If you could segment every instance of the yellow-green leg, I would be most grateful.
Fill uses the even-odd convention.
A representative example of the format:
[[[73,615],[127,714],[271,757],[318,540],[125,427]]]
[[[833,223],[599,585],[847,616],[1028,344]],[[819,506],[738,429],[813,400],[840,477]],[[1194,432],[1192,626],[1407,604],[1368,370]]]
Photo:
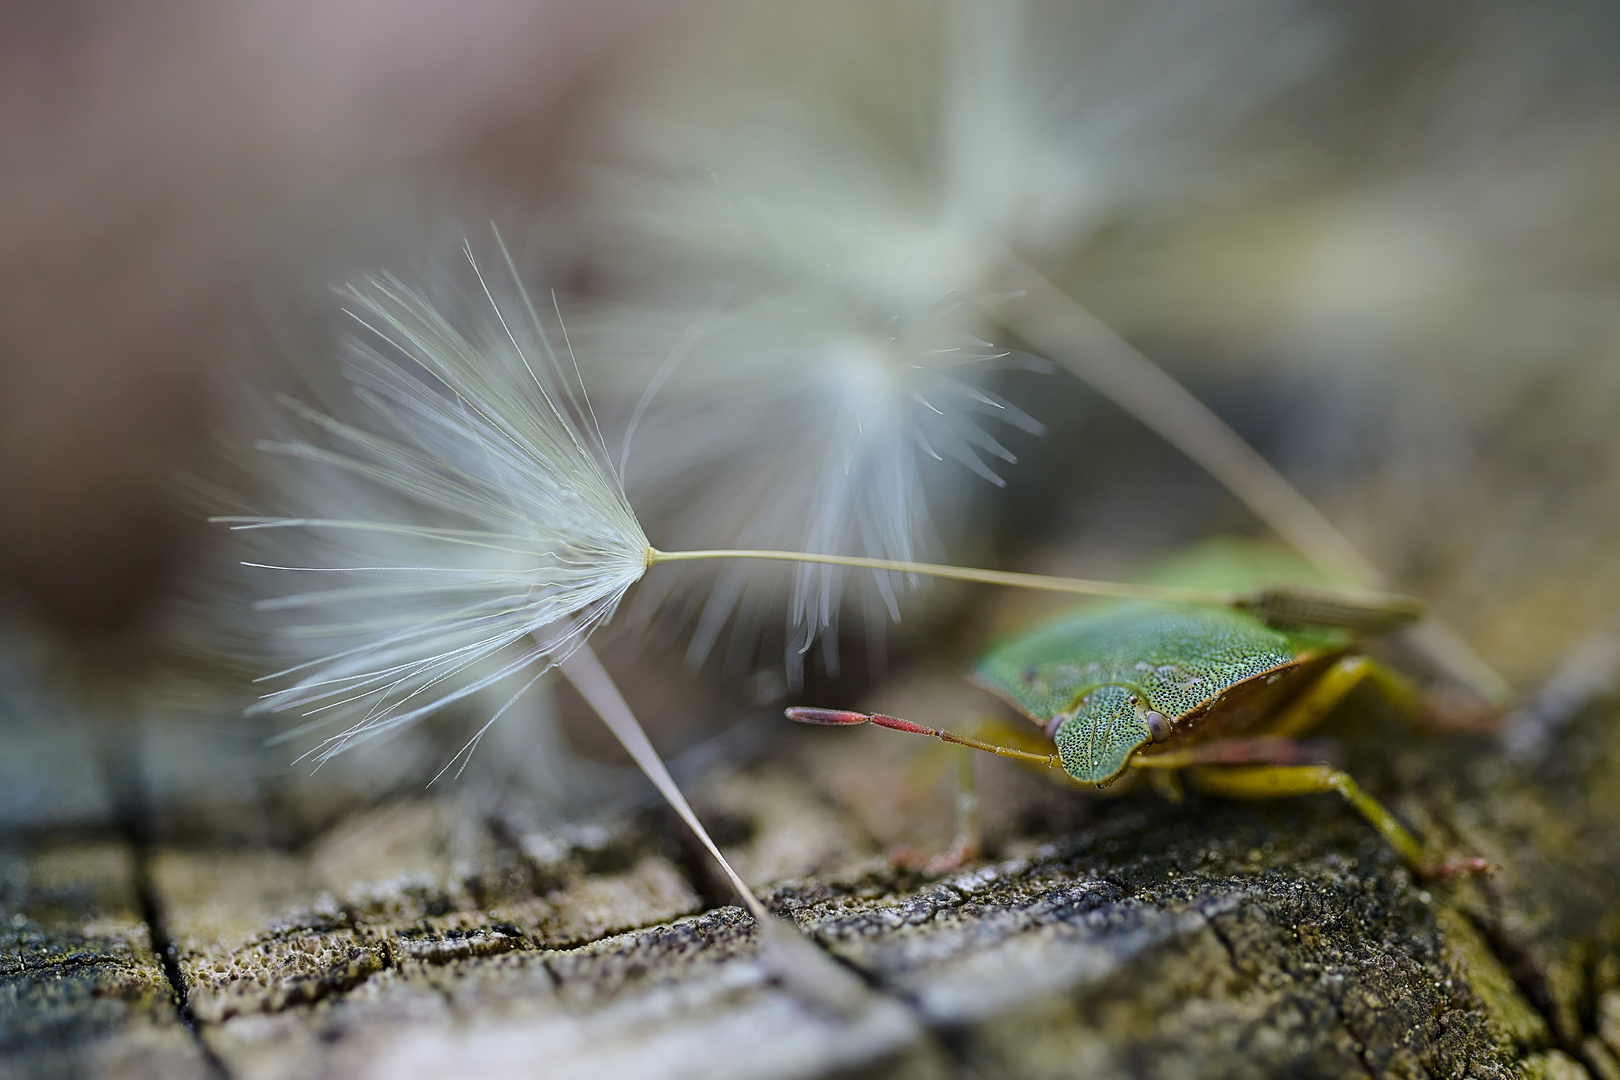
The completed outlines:
[[[958,748],[956,752],[957,764],[956,804],[955,808],[956,834],[948,851],[937,858],[930,868],[940,872],[956,869],[979,856],[982,842],[974,760],[974,756],[967,748]]]
[[[1420,876],[1438,876],[1460,871],[1477,872],[1486,868],[1482,860],[1472,859],[1453,864],[1432,859],[1421,844],[1383,805],[1362,790],[1348,773],[1324,764],[1298,764],[1297,752],[1306,746],[1291,739],[1319,724],[1362,681],[1372,681],[1395,705],[1414,710],[1420,694],[1406,679],[1363,656],[1348,656],[1335,663],[1315,684],[1288,705],[1264,728],[1264,736],[1207,742],[1169,753],[1137,758],[1133,766],[1157,771],[1184,769],[1195,786],[1208,793],[1231,798],[1269,799],[1336,791],[1382,835]]]
[[[1336,791],[1387,839],[1417,873],[1427,875],[1439,869],[1427,855],[1422,844],[1380,803],[1362,790],[1348,773],[1330,766],[1233,765],[1229,766],[1198,766],[1188,770],[1190,780],[1199,788],[1208,793],[1230,798],[1269,799]]]
[[[1327,765],[1200,765],[1187,770],[1192,783],[1207,793],[1233,798],[1266,799],[1330,792],[1337,792],[1395,848],[1414,871],[1424,877],[1443,877],[1461,873],[1480,873],[1489,871],[1489,864],[1479,857],[1440,861],[1430,856],[1422,844],[1382,804],[1362,790],[1348,773]]]
[[[1357,686],[1366,680],[1376,687],[1383,696],[1406,713],[1415,715],[1421,707],[1422,694],[1408,679],[1366,656],[1352,655],[1340,659],[1311,687],[1284,708],[1266,727],[1266,734],[1290,737],[1311,729],[1319,723]]]
[[[890,853],[890,857],[899,865],[931,874],[949,873],[978,858],[982,846],[977,789],[973,755],[965,748],[954,748],[957,763],[955,805],[956,833],[950,846],[943,854],[929,855],[910,849],[900,849]]]
[[[1281,710],[1266,726],[1266,733],[1283,737],[1295,736],[1314,727],[1323,720],[1342,699],[1371,674],[1375,664],[1364,656],[1355,655],[1342,658],[1326,671],[1320,679]]]

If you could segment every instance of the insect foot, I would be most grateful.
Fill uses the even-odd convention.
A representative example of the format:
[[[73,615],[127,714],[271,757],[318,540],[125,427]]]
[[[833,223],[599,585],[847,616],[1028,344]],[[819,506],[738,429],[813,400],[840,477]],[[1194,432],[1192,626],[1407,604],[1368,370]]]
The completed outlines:
[[[1479,857],[1457,857],[1446,859],[1437,863],[1429,863],[1419,869],[1420,876],[1426,879],[1443,880],[1456,877],[1493,874],[1496,869],[1486,860]]]
[[[929,877],[936,877],[955,872],[975,861],[981,853],[978,835],[958,835],[946,851],[936,854],[931,854],[911,848],[897,848],[888,852],[888,857],[893,864],[903,869]]]

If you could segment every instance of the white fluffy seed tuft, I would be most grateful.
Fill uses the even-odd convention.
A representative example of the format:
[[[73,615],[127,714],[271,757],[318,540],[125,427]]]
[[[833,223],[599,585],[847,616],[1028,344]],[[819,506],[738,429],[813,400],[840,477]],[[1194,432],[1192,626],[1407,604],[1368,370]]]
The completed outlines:
[[[544,673],[568,657],[614,609],[648,566],[650,550],[609,458],[561,324],[550,334],[527,296],[492,291],[467,248],[480,290],[455,322],[424,295],[390,276],[370,277],[346,290],[347,310],[362,328],[345,357],[344,373],[368,418],[357,426],[288,400],[307,435],[260,446],[292,467],[314,472],[287,485],[307,513],[297,516],[222,519],[238,530],[291,530],[298,533],[296,564],[246,563],[295,577],[303,587],[257,605],[260,609],[294,613],[280,638],[291,664],[263,681],[287,683],[260,699],[257,710],[299,713],[306,721],[295,732],[332,731],[309,752],[318,763],[363,741],[394,733],[453,703],[493,688],[509,695],[456,757],[464,762],[489,726]]]
[[[658,388],[654,407],[638,412],[635,459],[624,477],[645,520],[674,548],[749,547],[915,561],[935,555],[934,525],[956,522],[967,509],[951,474],[970,472],[997,486],[1015,454],[997,437],[1005,427],[1038,433],[1041,425],[985,385],[1004,368],[1040,366],[1035,359],[992,347],[975,334],[984,320],[980,306],[948,296],[915,318],[901,319],[889,297],[872,294],[864,304],[817,303],[809,296],[749,300],[695,322],[652,385]],[[894,573],[812,564],[780,571],[739,563],[650,583],[636,598],[633,618],[647,621],[657,612],[691,630],[687,659],[695,664],[718,651],[728,669],[746,673],[763,643],[781,636],[791,682],[818,641],[828,670],[835,670],[841,603],[857,600],[869,649],[900,614],[904,594],[918,580]],[[680,335],[682,321],[651,310],[602,311],[586,324],[592,351],[623,398],[636,389],[645,361]]]

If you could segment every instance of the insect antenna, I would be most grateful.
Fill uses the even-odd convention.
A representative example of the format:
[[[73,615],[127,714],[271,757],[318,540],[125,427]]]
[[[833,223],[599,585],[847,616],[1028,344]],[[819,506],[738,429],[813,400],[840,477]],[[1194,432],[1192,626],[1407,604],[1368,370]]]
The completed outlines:
[[[902,719],[881,714],[866,714],[850,711],[808,707],[791,707],[785,710],[788,719],[803,723],[821,725],[851,725],[867,723],[906,733],[935,737],[945,742],[960,745],[1002,757],[1060,768],[1061,764],[1059,754],[1041,755],[996,745],[940,729],[934,729]]]

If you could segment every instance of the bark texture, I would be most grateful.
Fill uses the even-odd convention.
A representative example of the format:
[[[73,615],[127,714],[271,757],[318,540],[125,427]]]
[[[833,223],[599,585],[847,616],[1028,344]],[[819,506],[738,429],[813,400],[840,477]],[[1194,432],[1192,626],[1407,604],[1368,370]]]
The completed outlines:
[[[833,1010],[776,981],[758,956],[755,930],[666,817],[649,811],[559,830],[536,830],[507,814],[470,815],[459,800],[414,794],[363,814],[294,849],[231,842],[143,843],[120,834],[12,835],[0,855],[0,1074],[21,1076],[438,1077],[1056,1077],[1071,1076],[1620,1077],[1620,749],[1613,707],[1589,708],[1537,771],[1518,770],[1481,740],[1413,736],[1359,696],[1342,713],[1354,771],[1431,843],[1490,859],[1490,877],[1418,883],[1366,825],[1332,796],[1253,805],[1190,797],[1174,805],[1145,790],[1091,800],[989,759],[979,769],[990,858],[940,878],[907,870],[889,854],[898,845],[940,847],[949,837],[948,794],[928,770],[942,760],[932,745],[873,731],[799,732],[757,763],[704,785],[699,809],[770,905],[861,979],[869,994]]]

